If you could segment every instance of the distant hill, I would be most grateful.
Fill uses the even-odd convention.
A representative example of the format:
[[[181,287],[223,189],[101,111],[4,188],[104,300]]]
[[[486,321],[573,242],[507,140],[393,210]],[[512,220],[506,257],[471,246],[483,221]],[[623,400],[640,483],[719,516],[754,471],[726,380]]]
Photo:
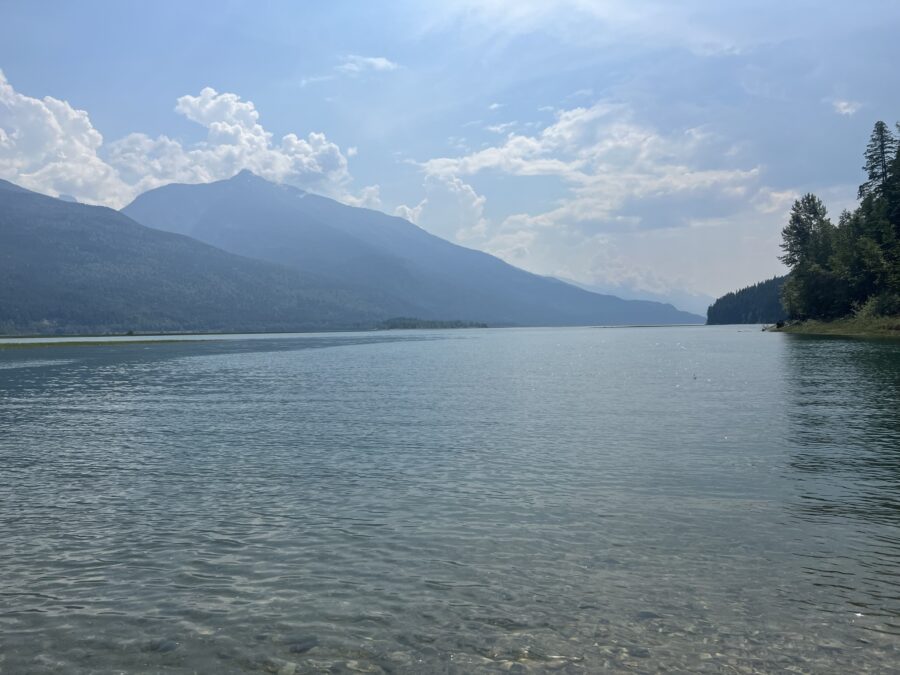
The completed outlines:
[[[318,278],[379,293],[411,309],[390,316],[414,316],[422,320],[456,319],[498,325],[558,325],[703,323],[703,318],[661,303],[623,300],[613,296],[593,293],[559,281],[525,272],[485,253],[461,247],[434,236],[407,221],[372,210],[353,207],[288,186],[272,184],[245,170],[229,180],[197,185],[171,185],[152,190],[140,196],[122,212],[146,226],[187,235],[236,254],[286,265]]]
[[[562,281],[595,293],[611,295],[628,300],[647,300],[672,305],[677,308],[691,313],[705,315],[708,308],[715,298],[702,293],[692,292],[681,289],[671,289],[665,292],[655,292],[637,289],[626,283],[583,283],[561,277]]]
[[[780,294],[787,276],[773,278],[725,295],[715,301],[708,311],[707,324],[746,324],[775,323],[786,319],[786,313],[781,303]]]
[[[72,203],[40,195],[0,180],[0,333],[76,333],[81,332],[295,330],[370,327],[387,317],[410,312],[402,303],[380,305],[377,299],[318,280],[291,268],[236,256],[190,238],[145,227],[114,210]]]

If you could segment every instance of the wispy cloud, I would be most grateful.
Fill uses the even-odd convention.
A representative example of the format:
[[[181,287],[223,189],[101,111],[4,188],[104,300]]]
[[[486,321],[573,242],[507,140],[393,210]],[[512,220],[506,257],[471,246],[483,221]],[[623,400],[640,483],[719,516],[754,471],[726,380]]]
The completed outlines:
[[[487,106],[489,110],[494,111],[498,110],[504,107],[506,105],[503,103],[498,102],[494,102]]]
[[[382,56],[371,57],[356,55],[348,55],[342,63],[334,68],[339,72],[354,75],[372,71],[392,71],[399,68],[398,64]]]
[[[485,130],[495,133],[500,134],[504,134],[510,131],[515,128],[519,124],[515,121],[511,121],[509,122],[486,126]]]
[[[400,68],[399,64],[383,56],[364,56],[352,54],[344,57],[341,62],[334,67],[331,72],[305,77],[300,80],[301,87],[333,80],[339,77],[357,77],[368,73],[387,72],[396,70]]]
[[[838,114],[846,116],[852,116],[862,107],[861,103],[854,101],[840,99],[836,99],[831,101],[834,111]]]
[[[569,100],[579,98],[586,98],[593,97],[594,93],[593,89],[589,88],[582,88],[566,96],[566,100]]]
[[[324,74],[326,75],[321,75],[306,77],[302,78],[300,82],[300,87],[305,87],[309,85],[327,81],[334,79],[336,77],[332,74]]]

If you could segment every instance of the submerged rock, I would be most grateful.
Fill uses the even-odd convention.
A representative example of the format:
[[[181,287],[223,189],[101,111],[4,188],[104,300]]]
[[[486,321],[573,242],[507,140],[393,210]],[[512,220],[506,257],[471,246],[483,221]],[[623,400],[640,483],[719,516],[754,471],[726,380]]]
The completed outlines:
[[[166,653],[174,651],[179,647],[179,644],[174,640],[163,638],[152,640],[143,647],[143,651],[148,652]]]
[[[289,651],[294,654],[301,654],[307,652],[317,646],[319,643],[317,638],[313,636],[306,637],[302,637],[291,640],[289,646]]]

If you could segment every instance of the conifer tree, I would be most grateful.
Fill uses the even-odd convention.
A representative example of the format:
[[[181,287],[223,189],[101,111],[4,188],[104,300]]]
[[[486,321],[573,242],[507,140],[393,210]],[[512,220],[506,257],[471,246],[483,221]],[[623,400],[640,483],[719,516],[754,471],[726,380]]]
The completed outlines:
[[[871,194],[878,196],[883,194],[891,177],[894,162],[898,149],[898,141],[889,128],[883,121],[878,121],[875,125],[864,154],[865,162],[863,168],[867,173],[868,179],[859,187],[858,198],[862,199]]]

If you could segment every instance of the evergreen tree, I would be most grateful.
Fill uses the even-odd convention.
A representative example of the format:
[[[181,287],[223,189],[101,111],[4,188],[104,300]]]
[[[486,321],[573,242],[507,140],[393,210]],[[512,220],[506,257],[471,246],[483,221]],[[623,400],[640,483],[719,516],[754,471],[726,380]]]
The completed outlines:
[[[831,319],[854,312],[869,315],[900,314],[900,149],[897,136],[880,120],[875,126],[864,154],[867,180],[859,189],[860,205],[852,212],[843,212],[836,228],[828,220],[824,204],[810,193],[794,203],[788,224],[784,227],[781,260],[792,269],[782,289],[782,302],[791,318]]]
[[[858,196],[861,200],[871,194],[882,195],[890,179],[894,161],[896,157],[898,148],[898,140],[883,121],[878,121],[875,125],[864,154],[865,164],[863,168],[867,172],[868,179],[859,187]]]
[[[827,209],[818,197],[809,193],[794,202],[788,224],[782,231],[783,240],[781,247],[785,253],[779,259],[790,267],[795,267],[803,263],[822,262],[830,252],[830,230],[834,228],[827,218]]]

